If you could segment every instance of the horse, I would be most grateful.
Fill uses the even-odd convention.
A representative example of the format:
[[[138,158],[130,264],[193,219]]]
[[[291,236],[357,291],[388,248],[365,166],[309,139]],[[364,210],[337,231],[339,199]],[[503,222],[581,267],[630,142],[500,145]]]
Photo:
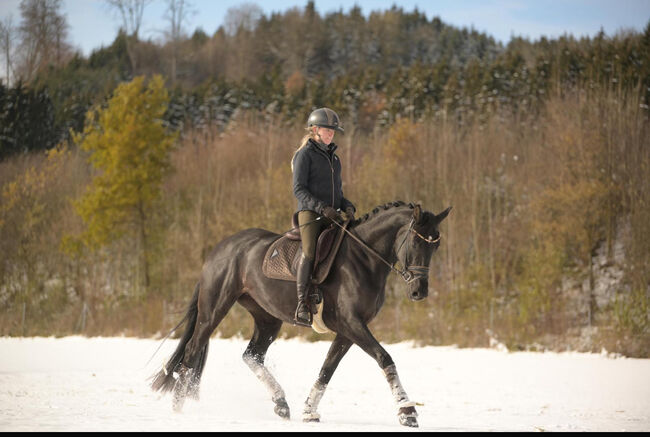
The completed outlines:
[[[451,206],[437,215],[422,209],[420,205],[396,201],[377,207],[370,213],[350,222],[328,277],[318,286],[322,294],[322,321],[335,335],[318,376],[305,401],[302,420],[308,422],[319,422],[318,405],[339,363],[354,343],[375,360],[384,374],[397,407],[399,424],[418,428],[416,404],[410,400],[400,381],[396,367],[391,357],[369,330],[368,325],[376,316],[384,303],[386,282],[390,272],[395,271],[405,280],[408,298],[412,301],[420,301],[428,296],[429,263],[440,242],[439,224],[450,214]],[[296,282],[271,279],[263,275],[261,267],[267,249],[280,235],[264,229],[248,228],[225,238],[216,245],[205,261],[185,316],[175,329],[187,322],[176,349],[161,370],[152,376],[151,390],[173,393],[172,410],[180,412],[186,397],[197,399],[200,380],[207,357],[210,336],[236,302],[244,307],[254,318],[254,333],[243,354],[243,360],[270,392],[275,414],[285,419],[290,419],[290,411],[283,389],[264,364],[268,348],[276,338],[283,323],[295,324],[294,313],[297,303]]]

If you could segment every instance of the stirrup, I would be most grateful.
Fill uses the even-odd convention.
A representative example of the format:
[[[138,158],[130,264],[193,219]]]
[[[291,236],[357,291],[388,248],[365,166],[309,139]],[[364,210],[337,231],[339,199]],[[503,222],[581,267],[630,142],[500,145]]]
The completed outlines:
[[[313,321],[313,317],[311,311],[309,307],[310,306],[305,303],[304,304],[306,308],[308,313],[308,317],[307,319],[299,318],[298,315],[298,310],[300,307],[300,303],[299,303],[295,313],[294,316],[294,324],[307,327],[311,327]]]

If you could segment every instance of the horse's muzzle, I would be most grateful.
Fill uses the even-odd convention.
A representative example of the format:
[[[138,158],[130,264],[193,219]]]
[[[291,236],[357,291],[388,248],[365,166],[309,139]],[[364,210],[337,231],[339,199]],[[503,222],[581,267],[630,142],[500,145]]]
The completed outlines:
[[[419,301],[424,299],[428,297],[428,281],[420,281],[418,280],[408,287],[408,296],[411,301]]]

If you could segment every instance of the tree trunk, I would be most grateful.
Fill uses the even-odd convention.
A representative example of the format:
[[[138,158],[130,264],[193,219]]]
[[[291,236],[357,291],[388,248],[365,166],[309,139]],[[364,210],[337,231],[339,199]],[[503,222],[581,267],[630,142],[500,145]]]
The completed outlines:
[[[140,220],[139,221],[139,226],[140,238],[142,246],[142,264],[144,275],[144,280],[145,292],[147,292],[149,288],[150,283],[149,266],[149,253],[148,242],[146,232],[146,215],[143,209],[143,205],[141,203],[138,208]]]
[[[127,52],[131,66],[131,71],[133,76],[136,76],[137,61],[136,56],[134,52],[134,37],[127,37],[126,40],[126,46]]]

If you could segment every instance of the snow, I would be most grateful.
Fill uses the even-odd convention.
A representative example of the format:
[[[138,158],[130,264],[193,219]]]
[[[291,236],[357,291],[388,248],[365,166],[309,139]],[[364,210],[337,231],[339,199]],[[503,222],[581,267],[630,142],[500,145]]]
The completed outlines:
[[[330,342],[306,342],[299,339],[278,340],[269,349],[266,364],[284,389],[291,409],[291,420],[283,420],[274,414],[270,395],[241,359],[248,340],[212,338],[198,401],[187,399],[182,413],[173,413],[170,394],[163,396],[150,390],[148,380],[175,348],[177,340],[167,340],[159,352],[147,363],[160,344],[159,340],[124,338],[13,338],[1,337],[0,342],[0,432],[21,431],[378,431],[650,431],[650,360],[613,357],[605,352],[601,354],[534,352],[511,352],[493,349],[460,349],[453,347],[416,347],[408,342],[383,345],[395,360],[401,381],[411,400],[418,402],[419,429],[400,427],[388,384],[375,361],[355,346],[345,356],[334,375],[320,404],[321,423],[302,423],[301,416],[303,404],[317,376]]]

